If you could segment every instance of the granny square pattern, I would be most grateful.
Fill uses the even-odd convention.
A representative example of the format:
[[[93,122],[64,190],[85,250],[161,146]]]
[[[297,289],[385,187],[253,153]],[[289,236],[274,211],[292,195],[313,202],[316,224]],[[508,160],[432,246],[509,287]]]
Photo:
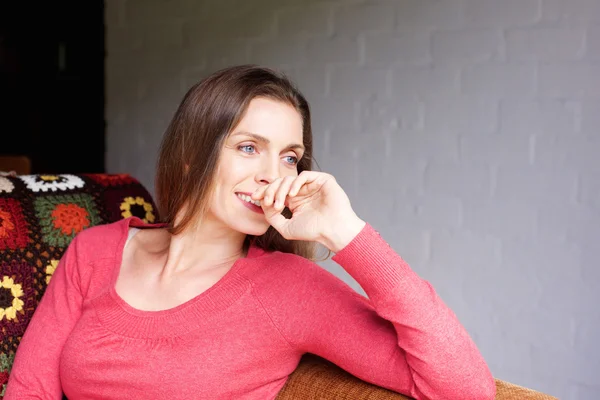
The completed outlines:
[[[34,200],[34,207],[39,226],[41,227],[42,239],[51,246],[56,246],[63,247],[71,241],[77,233],[90,226],[96,225],[100,222],[98,212],[92,195],[81,193],[73,194],[38,197]]]
[[[0,176],[0,400],[3,396],[18,345],[37,306],[64,252],[77,233],[92,226],[113,222],[135,215],[148,222],[159,222],[156,207],[150,194],[138,180],[127,174],[72,174],[4,176]]]
[[[0,250],[11,249],[13,250],[26,247],[29,241],[28,232],[28,227],[23,214],[21,205],[19,201],[15,199],[0,197]]]

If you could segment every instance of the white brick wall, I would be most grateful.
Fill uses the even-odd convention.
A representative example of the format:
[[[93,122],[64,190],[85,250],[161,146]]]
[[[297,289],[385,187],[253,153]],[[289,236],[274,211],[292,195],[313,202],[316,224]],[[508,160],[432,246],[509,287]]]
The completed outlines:
[[[107,0],[106,4],[107,42],[107,164],[110,172],[130,172],[153,190],[154,159],[161,135],[187,87],[218,68],[247,61],[285,69],[299,84],[313,106],[316,154],[320,167],[338,177],[359,215],[374,225],[423,278],[430,280],[472,334],[496,377],[550,393],[562,399],[597,399],[600,395],[600,318],[599,305],[600,252],[595,249],[600,233],[600,0],[309,0],[203,0]],[[362,293],[361,288],[340,268],[328,261],[325,266]]]

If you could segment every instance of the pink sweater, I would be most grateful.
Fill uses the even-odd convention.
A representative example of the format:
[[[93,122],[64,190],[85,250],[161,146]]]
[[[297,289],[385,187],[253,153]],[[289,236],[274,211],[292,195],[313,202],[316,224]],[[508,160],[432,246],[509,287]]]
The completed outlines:
[[[208,290],[182,305],[163,311],[143,311],[132,308],[114,291],[129,226],[150,228],[139,219],[132,217],[121,221],[84,230],[69,245],[20,343],[5,394],[5,400],[60,399],[63,391],[69,399],[274,399],[305,353],[313,353],[331,361],[352,374],[366,381],[419,399],[470,400],[495,398],[495,382],[478,349],[454,314],[442,301],[428,282],[418,277],[369,224],[342,250],[333,257],[365,290],[368,300],[320,266],[299,256],[251,248],[246,258],[239,259],[225,276]]]

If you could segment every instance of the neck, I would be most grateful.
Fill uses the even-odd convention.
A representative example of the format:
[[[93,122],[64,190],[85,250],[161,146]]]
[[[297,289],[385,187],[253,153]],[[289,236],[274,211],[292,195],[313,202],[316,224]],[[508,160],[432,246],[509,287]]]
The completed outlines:
[[[225,269],[229,269],[237,259],[245,257],[244,244],[247,235],[212,221],[204,221],[196,226],[192,227],[177,235],[169,235],[165,251],[166,255],[166,261],[161,275],[168,277],[189,271],[202,273]]]

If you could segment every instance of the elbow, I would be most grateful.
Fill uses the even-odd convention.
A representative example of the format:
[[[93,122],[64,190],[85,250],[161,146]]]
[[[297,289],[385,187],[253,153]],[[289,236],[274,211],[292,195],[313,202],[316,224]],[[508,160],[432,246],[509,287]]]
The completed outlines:
[[[472,400],[495,400],[497,389],[495,380],[491,374],[486,374],[486,376],[475,378],[466,388],[458,388],[456,400],[463,400],[467,399]]]
[[[490,373],[487,373],[482,376],[475,376],[465,379],[457,379],[450,385],[440,389],[437,395],[427,396],[423,397],[430,400],[436,399],[451,400],[495,400],[497,392],[496,381]]]
[[[496,382],[493,376],[490,375],[486,381],[482,390],[482,394],[481,392],[480,397],[482,399],[490,400],[494,400],[496,397],[497,391]]]

